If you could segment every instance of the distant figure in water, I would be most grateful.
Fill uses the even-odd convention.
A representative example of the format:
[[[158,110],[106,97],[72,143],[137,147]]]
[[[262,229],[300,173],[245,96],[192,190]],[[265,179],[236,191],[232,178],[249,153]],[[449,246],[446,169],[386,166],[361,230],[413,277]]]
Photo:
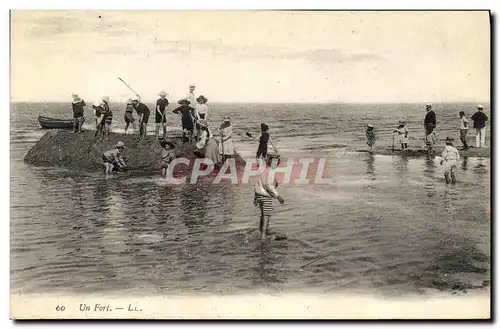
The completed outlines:
[[[258,139],[259,143],[258,148],[256,153],[256,157],[257,159],[261,158],[265,159],[267,158],[268,148],[268,144],[270,140],[269,127],[266,123],[261,123],[260,127],[261,131],[260,135]]]
[[[406,122],[402,121],[399,121],[399,125],[398,126],[394,131],[394,133],[397,133],[398,139],[398,144],[399,142],[403,151],[407,150],[408,146],[408,130],[406,126]]]
[[[437,141],[437,137],[436,132],[435,130],[431,130],[433,131],[428,135],[426,137],[426,143],[427,151],[429,156],[433,156],[434,154],[434,145],[435,145]]]
[[[473,114],[471,118],[473,121],[473,127],[475,128],[476,132],[476,147],[479,148],[484,148],[485,146],[486,123],[488,119],[487,115],[484,113],[483,106],[478,104],[477,108],[477,112]]]
[[[374,126],[372,124],[368,124],[367,127],[366,132],[367,144],[369,148],[370,151],[372,151],[373,146],[375,143],[376,138],[374,130]]]
[[[460,137],[461,141],[463,144],[463,150],[467,150],[469,148],[467,143],[467,139],[468,129],[469,122],[465,116],[465,112],[464,111],[460,111],[459,113],[460,119]]]
[[[424,120],[425,136],[427,136],[435,129],[437,124],[435,112],[432,109],[432,105],[428,103],[425,107],[427,112]]]
[[[105,167],[105,172],[106,174],[121,170],[126,170],[127,167],[121,153],[125,147],[124,143],[122,141],[118,141],[115,148],[107,151],[103,153],[102,157],[103,163]]]
[[[130,97],[127,102],[125,111],[124,120],[126,125],[125,126],[125,134],[126,134],[130,124],[134,125],[133,126],[134,132],[138,130],[137,129],[134,116],[133,117],[133,112],[134,108],[132,102],[132,97]]]
[[[169,165],[176,157],[174,150],[175,149],[175,145],[171,142],[166,140],[161,140],[160,144],[162,148],[161,157],[161,162],[160,166],[161,174],[164,178],[165,177],[167,173],[167,169]]]
[[[440,164],[445,166],[445,179],[448,185],[451,176],[451,181],[454,185],[456,182],[455,171],[457,167],[458,162],[460,158],[458,150],[453,146],[453,138],[447,137],[446,140],[446,145],[441,157],[442,158]]]
[[[284,203],[284,199],[279,194],[277,190],[278,184],[271,173],[275,170],[279,163],[279,157],[277,160],[273,161],[269,159],[264,173],[259,176],[254,187],[254,205],[260,207],[260,213],[259,230],[261,235],[261,239],[265,238],[269,229],[269,225],[273,209],[272,200],[277,199],[281,205]]]
[[[74,117],[73,128],[73,133],[82,133],[81,129],[83,121],[84,113],[84,108],[86,105],[85,101],[78,96],[78,94],[72,94],[73,102],[72,100],[73,119]]]

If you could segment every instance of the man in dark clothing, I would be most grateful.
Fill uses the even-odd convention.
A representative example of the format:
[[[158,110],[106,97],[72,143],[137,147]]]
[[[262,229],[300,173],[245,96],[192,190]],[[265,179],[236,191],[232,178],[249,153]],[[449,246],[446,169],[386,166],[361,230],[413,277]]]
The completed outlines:
[[[484,148],[485,146],[485,140],[486,122],[488,119],[487,115],[483,112],[483,108],[481,105],[477,106],[478,111],[476,113],[475,112],[471,118],[474,122],[473,127],[475,128],[476,132],[476,147],[480,148],[478,147]]]
[[[77,132],[81,133],[81,128],[83,121],[84,112],[84,108],[86,105],[85,101],[78,96],[77,94],[72,95],[73,99],[72,103],[73,117],[74,118],[73,125],[73,133]]]
[[[261,134],[258,140],[259,140],[259,145],[256,153],[256,157],[257,159],[263,157],[261,158],[266,159],[268,150],[268,145],[270,137],[268,124],[262,123],[261,126]]]
[[[173,110],[173,113],[180,114],[182,115],[183,142],[184,144],[189,140],[188,135],[191,137],[193,136],[194,128],[195,109],[189,106],[190,105],[190,101],[186,99],[178,100],[178,102],[181,106]]]
[[[147,124],[149,119],[150,113],[150,111],[148,107],[143,103],[139,101],[139,96],[134,96],[136,97],[132,97],[132,105],[138,114],[139,116],[139,140],[143,140],[146,135],[147,131]]]
[[[434,111],[432,109],[432,105],[430,104],[426,104],[426,107],[427,113],[424,120],[424,124],[426,135],[426,139],[429,134],[431,134],[436,127],[436,115]]]

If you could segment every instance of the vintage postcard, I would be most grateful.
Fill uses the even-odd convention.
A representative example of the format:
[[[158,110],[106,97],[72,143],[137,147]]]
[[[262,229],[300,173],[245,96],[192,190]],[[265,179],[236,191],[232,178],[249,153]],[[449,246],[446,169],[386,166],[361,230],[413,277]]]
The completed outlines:
[[[40,11],[14,10],[10,12],[11,103],[10,108],[10,316],[14,319],[490,319],[491,183],[490,12],[484,11],[145,11],[92,10]]]

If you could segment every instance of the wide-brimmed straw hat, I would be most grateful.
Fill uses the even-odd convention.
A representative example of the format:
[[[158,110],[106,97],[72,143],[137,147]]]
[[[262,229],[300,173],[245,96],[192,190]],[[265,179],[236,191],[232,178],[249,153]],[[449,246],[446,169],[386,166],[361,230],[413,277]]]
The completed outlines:
[[[209,100],[207,98],[202,95],[200,95],[197,99],[196,97],[196,101],[200,103],[205,103]]]
[[[122,141],[118,141],[116,145],[117,148],[126,148],[126,147]]]
[[[163,90],[159,92],[158,95],[161,96],[168,96],[169,94]]]
[[[160,144],[163,148],[165,145],[169,145],[171,148],[175,148],[176,147],[174,143],[170,141],[166,140],[162,140],[161,139]]]
[[[186,99],[182,99],[177,102],[177,103],[181,105],[189,105],[192,103],[188,100]]]
[[[137,96],[133,96],[129,98],[131,99],[130,100],[131,102],[136,101],[138,102],[139,101],[139,97]]]
[[[432,104],[428,103],[424,106],[427,108],[432,108]]]
[[[198,124],[203,127],[208,127],[209,125],[208,121],[205,120],[205,119],[201,119],[197,121]]]
[[[230,117],[228,116],[224,116],[223,121],[226,122],[230,122]]]

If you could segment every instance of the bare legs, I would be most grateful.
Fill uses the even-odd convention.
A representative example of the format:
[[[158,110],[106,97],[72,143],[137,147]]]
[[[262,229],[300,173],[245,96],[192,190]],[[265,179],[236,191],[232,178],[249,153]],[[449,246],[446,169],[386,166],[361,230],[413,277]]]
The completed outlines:
[[[269,229],[269,224],[271,216],[269,215],[261,215],[259,226],[259,230],[261,234],[261,239],[265,239],[267,235],[267,233]]]

